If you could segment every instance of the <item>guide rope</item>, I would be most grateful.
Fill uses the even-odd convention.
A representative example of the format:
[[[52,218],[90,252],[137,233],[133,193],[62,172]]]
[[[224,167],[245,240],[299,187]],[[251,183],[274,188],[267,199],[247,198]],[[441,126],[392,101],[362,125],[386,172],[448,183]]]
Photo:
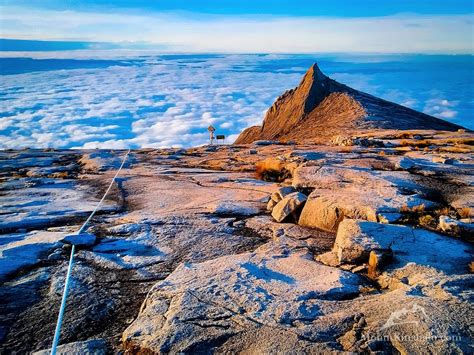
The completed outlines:
[[[51,351],[51,355],[56,355],[58,345],[61,331],[62,322],[64,314],[66,303],[68,291],[70,283],[70,278],[72,270],[74,259],[75,246],[76,245],[72,244],[68,267],[65,282],[63,293],[54,336],[53,343]],[[122,162],[114,177],[112,179],[108,187],[103,196],[99,202],[91,213],[87,219],[82,225],[80,229],[76,232],[76,236],[77,235],[81,234],[86,228],[92,218],[98,210],[107,196],[124,165],[130,152],[130,148],[123,158]]]

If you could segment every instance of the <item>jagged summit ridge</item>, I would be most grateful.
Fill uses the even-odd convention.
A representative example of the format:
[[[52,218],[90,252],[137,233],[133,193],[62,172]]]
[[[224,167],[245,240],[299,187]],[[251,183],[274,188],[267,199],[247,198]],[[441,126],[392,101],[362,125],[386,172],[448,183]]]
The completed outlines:
[[[245,144],[261,139],[290,139],[298,141],[311,140],[325,138],[337,134],[366,129],[429,129],[453,131],[462,127],[456,125],[351,88],[332,79],[325,75],[315,62],[308,70],[297,87],[286,91],[276,99],[265,115],[262,126],[255,126],[245,129],[236,140],[235,144]]]

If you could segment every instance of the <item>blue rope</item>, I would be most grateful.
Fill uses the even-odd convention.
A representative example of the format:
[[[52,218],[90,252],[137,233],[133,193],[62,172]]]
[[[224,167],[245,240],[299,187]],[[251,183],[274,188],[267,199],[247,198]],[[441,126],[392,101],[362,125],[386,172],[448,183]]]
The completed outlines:
[[[61,303],[60,310],[58,316],[51,352],[51,355],[56,355],[58,345],[60,336],[62,323],[65,310],[68,291],[70,283],[70,276],[71,276],[74,259],[75,246],[76,245],[72,244],[68,267],[65,282]],[[124,165],[127,158],[130,152],[130,148],[125,155],[120,166],[112,180],[109,186],[105,192],[102,198],[78,231],[77,235],[81,234],[85,229],[86,225],[88,224],[99,208],[112,187],[116,179]]]

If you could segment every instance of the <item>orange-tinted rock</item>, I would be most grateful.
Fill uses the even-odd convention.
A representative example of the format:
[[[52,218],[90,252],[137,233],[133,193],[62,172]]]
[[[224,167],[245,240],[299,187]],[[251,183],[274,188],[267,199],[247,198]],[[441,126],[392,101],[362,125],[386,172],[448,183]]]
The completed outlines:
[[[331,79],[322,73],[315,63],[310,68],[304,76],[298,87],[287,91],[277,99],[266,113],[262,126],[255,126],[245,129],[236,140],[235,144],[248,144],[258,140],[275,140],[284,141],[293,140],[297,142],[327,141],[336,134],[349,134],[368,129],[429,129],[455,131],[462,127],[391,102],[373,96],[351,88]]]

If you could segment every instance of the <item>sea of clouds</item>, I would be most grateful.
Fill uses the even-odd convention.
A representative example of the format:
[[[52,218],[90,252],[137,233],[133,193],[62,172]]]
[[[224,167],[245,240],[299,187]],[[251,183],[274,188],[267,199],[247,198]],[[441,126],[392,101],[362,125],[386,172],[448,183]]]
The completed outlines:
[[[303,74],[312,62],[318,61],[322,70],[335,79],[356,88],[453,122],[474,128],[471,118],[474,111],[472,57],[434,56],[368,56],[252,55],[170,55],[122,56],[105,60],[86,58],[75,59],[67,58],[53,59],[1,58],[0,105],[0,148],[101,148],[180,147],[197,146],[208,142],[207,126],[213,125],[219,134],[225,134],[227,143],[232,143],[243,128],[260,123],[266,110],[282,92],[297,85]]]

